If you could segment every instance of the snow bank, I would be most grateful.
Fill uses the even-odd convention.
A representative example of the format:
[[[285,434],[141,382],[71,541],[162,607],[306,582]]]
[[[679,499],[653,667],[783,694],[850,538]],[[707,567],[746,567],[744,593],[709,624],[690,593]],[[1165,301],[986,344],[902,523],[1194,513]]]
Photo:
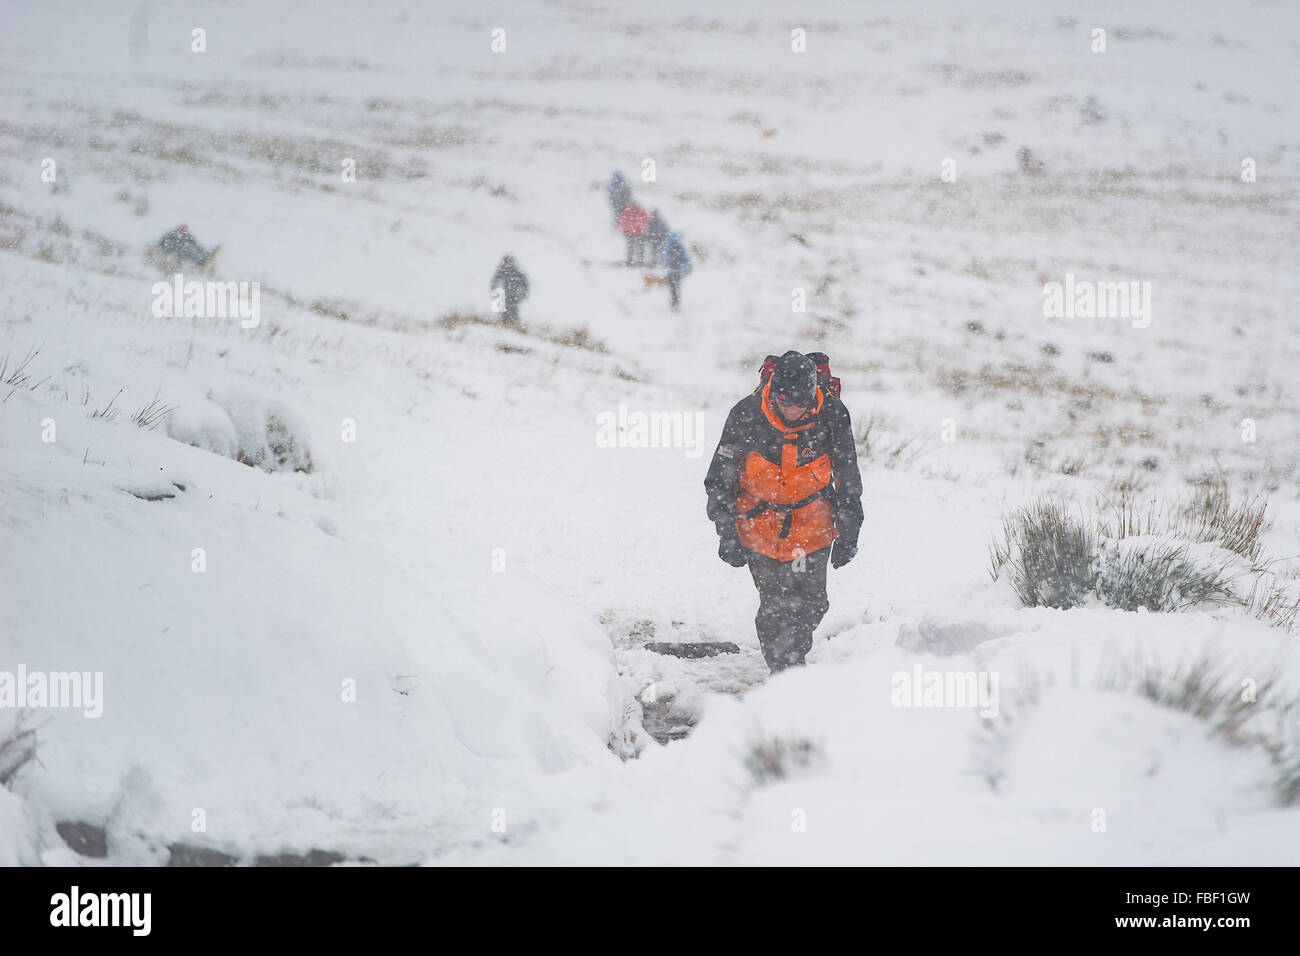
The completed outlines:
[[[0,784],[0,867],[32,864],[39,858],[31,841],[31,832],[26,822],[23,800]],[[0,774],[11,775],[20,759],[17,753],[20,743],[14,739],[18,732],[18,710],[0,707]]]
[[[321,532],[319,502],[284,481],[125,424],[90,420],[21,392],[0,408],[0,488],[8,520],[1,530],[5,585],[0,612],[10,622],[2,666],[103,674],[102,717],[88,717],[78,708],[40,710],[40,762],[23,769],[14,786],[33,812],[36,836],[61,860],[54,822],[70,818],[105,825],[115,863],[160,862],[172,841],[207,844],[237,855],[327,845],[344,853],[376,852],[355,838],[380,820],[415,835],[389,852],[406,857],[454,832],[484,833],[494,806],[493,781],[517,780],[586,764],[618,761],[608,744],[621,736],[628,695],[618,679],[609,642],[593,624],[516,573],[462,570],[460,582],[422,576],[412,564],[366,542],[364,524],[351,519],[345,539]],[[18,853],[29,829],[16,827],[17,797],[0,794],[4,854]],[[149,501],[135,492],[162,474],[176,495]],[[59,442],[42,445],[37,422],[58,413]],[[98,457],[82,464],[87,446]]]
[[[516,825],[522,836],[471,858],[484,862],[635,864],[862,865],[1137,865],[1286,865],[1293,862],[1300,810],[1275,807],[1270,787],[1277,769],[1259,747],[1233,747],[1212,736],[1207,722],[1125,690],[1107,690],[1103,681],[1120,665],[1169,669],[1210,653],[1230,678],[1297,673],[1300,652],[1277,630],[1200,612],[1180,615],[1034,609],[1007,612],[993,624],[1011,632],[976,644],[968,653],[914,653],[892,646],[899,622],[865,624],[818,643],[810,668],[789,671],[743,698],[712,697],[692,737],[646,754],[621,785],[604,785],[599,808],[577,805],[593,783],[578,773],[549,781]],[[917,675],[996,675],[994,705],[987,717],[974,702],[900,692]],[[755,748],[776,741],[810,750],[810,760],[786,760],[784,778],[759,780],[748,763]],[[472,856],[458,853],[438,862],[467,862]],[[1293,676],[1278,691],[1296,693]]]
[[[205,398],[200,399],[175,408],[165,422],[165,432],[171,438],[227,458],[236,458],[240,452],[239,434],[228,413],[214,402]]]
[[[269,471],[311,472],[313,468],[308,431],[303,417],[282,400],[240,388],[222,387],[210,396],[225,413],[233,426],[237,441],[237,458],[240,462]]]

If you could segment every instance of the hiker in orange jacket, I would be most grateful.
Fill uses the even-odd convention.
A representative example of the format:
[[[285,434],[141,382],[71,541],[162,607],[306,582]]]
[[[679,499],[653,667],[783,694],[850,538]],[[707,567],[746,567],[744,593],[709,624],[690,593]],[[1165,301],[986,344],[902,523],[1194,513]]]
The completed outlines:
[[[858,536],[863,521],[862,486],[849,412],[834,392],[820,381],[817,366],[811,357],[790,350],[774,362],[770,376],[756,392],[741,400],[731,409],[706,477],[707,511],[719,534],[719,557],[734,567],[748,566],[761,600],[754,623],[764,657],[772,673],[805,662],[815,629],[829,607],[826,591],[827,565],[842,568],[856,555]]]

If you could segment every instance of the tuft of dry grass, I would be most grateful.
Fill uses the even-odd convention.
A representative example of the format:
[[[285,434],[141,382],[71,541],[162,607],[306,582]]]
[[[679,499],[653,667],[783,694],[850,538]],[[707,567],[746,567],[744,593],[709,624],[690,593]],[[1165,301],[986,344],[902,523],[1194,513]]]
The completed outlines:
[[[167,406],[159,400],[159,395],[157,391],[152,401],[131,415],[131,419],[138,426],[147,430],[152,430],[164,421],[178,406]]]
[[[1133,468],[1125,475],[1112,475],[1106,480],[1105,490],[1114,496],[1125,495],[1136,496],[1146,491],[1152,484],[1151,471]]]
[[[914,464],[917,459],[931,450],[928,441],[913,436],[903,437],[887,434],[890,430],[883,416],[874,410],[854,426],[855,442],[862,457],[891,468],[905,468]]]
[[[609,350],[605,343],[593,337],[587,327],[556,329],[548,325],[532,326],[521,323],[506,325],[495,317],[480,313],[449,312],[438,319],[435,324],[438,329],[452,330],[468,326],[478,326],[508,330],[522,336],[569,348],[575,348],[600,354],[608,354]]]
[[[1295,586],[1277,580],[1276,576],[1268,572],[1255,575],[1251,592],[1242,599],[1245,610],[1253,616],[1289,632],[1293,630],[1300,615],[1300,597]]]
[[[39,353],[39,349],[34,348],[29,350],[22,360],[11,367],[11,358],[9,354],[0,359],[0,385],[8,386],[10,390],[5,397],[5,402],[15,392],[21,389],[25,390],[34,391],[50,380],[48,376],[35,382],[28,370],[31,363]]]
[[[10,386],[23,388],[28,386],[31,380],[30,376],[27,372],[28,367],[38,353],[38,350],[31,349],[21,362],[10,368],[10,357],[7,353],[0,361],[0,383]]]
[[[1099,677],[1098,686],[1103,690],[1134,691],[1163,707],[1193,716],[1208,723],[1212,735],[1232,746],[1264,751],[1274,768],[1273,790],[1275,801],[1283,808],[1300,804],[1300,699],[1278,699],[1276,676],[1265,677],[1262,681],[1244,680],[1204,654],[1188,664],[1170,671],[1145,663],[1126,663]]]
[[[125,389],[123,385],[118,391],[102,408],[92,411],[89,417],[93,419],[98,418],[115,423],[122,410],[115,405],[116,401]],[[87,405],[89,401],[89,390],[87,389],[83,397],[82,405]]]
[[[997,581],[1005,572],[1022,605],[1070,608],[1081,603],[1094,584],[1097,543],[1090,529],[1070,515],[1062,503],[1043,497],[1003,518],[1003,538],[991,546],[991,577]]]
[[[1238,575],[1229,562],[1222,561],[1206,566],[1193,561],[1188,544],[1164,541],[1146,547],[1123,549],[1114,540],[1100,546],[1092,590],[1100,600],[1108,606],[1128,611],[1144,608],[1151,611],[1177,611],[1200,605],[1225,605],[1237,602],[1232,585]]]
[[[1084,453],[1064,456],[1057,464],[1056,469],[1059,473],[1068,477],[1078,477],[1083,475],[1089,467],[1089,463]]]
[[[1126,610],[1175,611],[1202,605],[1235,606],[1278,627],[1291,631],[1300,615],[1300,599],[1293,582],[1284,580],[1261,558],[1268,502],[1258,497],[1235,503],[1225,487],[1216,486],[1166,507],[1155,499],[1140,502],[1126,490],[1112,498],[1102,495],[1104,505],[1090,525],[1071,516],[1062,503],[1046,495],[1004,517],[1001,539],[990,545],[990,574],[995,581],[1005,576],[1024,606],[1075,607],[1090,594],[1106,605]],[[1250,592],[1243,596],[1235,585],[1240,578],[1249,582]]]
[[[10,736],[0,742],[0,786],[7,786],[21,768],[36,757],[36,741],[34,729],[23,727],[24,714],[20,713],[19,717]]]
[[[1224,482],[1208,487],[1179,507],[1180,533],[1197,541],[1213,541],[1252,562],[1259,558],[1263,545],[1260,537],[1270,527],[1266,518],[1267,500],[1258,496],[1235,505]]]
[[[744,765],[756,787],[788,778],[794,770],[811,767],[821,756],[820,748],[811,740],[797,736],[765,736],[751,742],[744,758]]]
[[[1135,493],[1123,489],[1113,499],[1103,495],[1107,509],[1099,524],[1099,533],[1117,539],[1139,535],[1167,534],[1185,541],[1216,544],[1238,555],[1248,562],[1257,562],[1262,551],[1262,536],[1270,526],[1266,518],[1267,500],[1259,495],[1235,504],[1225,482],[1216,482],[1206,486],[1189,497],[1175,502],[1168,512],[1154,498],[1140,503]]]

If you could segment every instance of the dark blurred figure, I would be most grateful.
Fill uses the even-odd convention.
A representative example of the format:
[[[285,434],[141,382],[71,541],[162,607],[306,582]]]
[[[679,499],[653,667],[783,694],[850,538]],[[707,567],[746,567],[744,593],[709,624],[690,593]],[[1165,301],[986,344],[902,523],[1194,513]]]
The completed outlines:
[[[680,300],[680,286],[682,278],[691,271],[692,263],[685,246],[676,233],[669,233],[662,246],[662,257],[666,266],[670,295],[670,306],[673,311],[678,311]]]
[[[618,225],[619,219],[625,208],[632,200],[632,193],[629,185],[621,172],[615,171],[612,176],[607,187],[608,196],[614,224]]]
[[[1044,172],[1045,167],[1043,161],[1034,156],[1030,148],[1026,147],[1022,147],[1017,153],[1017,157],[1020,169],[1023,173],[1031,175],[1038,175]]]
[[[163,235],[157,245],[157,257],[165,266],[179,270],[187,264],[192,264],[200,268],[208,267],[219,250],[219,246],[209,250],[200,245],[189,232],[187,226],[183,224]]]
[[[668,226],[661,216],[658,210],[653,209],[644,232],[644,243],[648,250],[648,262],[644,263],[652,267],[663,264],[661,248],[669,232]]]
[[[518,266],[513,256],[505,254],[492,279],[491,288],[493,295],[493,310],[501,310],[504,323],[515,323],[519,321],[518,309],[520,304],[529,294],[529,285],[527,277]]]

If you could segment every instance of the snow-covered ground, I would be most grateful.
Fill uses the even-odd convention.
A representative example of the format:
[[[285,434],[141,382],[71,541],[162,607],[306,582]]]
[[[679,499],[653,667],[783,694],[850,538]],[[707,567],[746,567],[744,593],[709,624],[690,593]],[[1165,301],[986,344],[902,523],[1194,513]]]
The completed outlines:
[[[81,863],[54,830],[65,819],[105,826],[111,864],[163,863],[176,842],[251,857],[321,848],[384,863],[1297,863],[1300,812],[1272,800],[1276,767],[1261,747],[1229,747],[1197,717],[1158,705],[1107,675],[1176,669],[1211,656],[1230,685],[1276,677],[1271,700],[1300,693],[1297,637],[1233,609],[1161,614],[1019,608],[1007,585],[990,582],[988,546],[1005,512],[1046,491],[1083,503],[1125,481],[1170,496],[1211,475],[1270,499],[1269,556],[1300,557],[1299,271],[1299,8],[1285,4],[931,3],[870,11],[842,4],[537,4],[239,3],[4,4],[0,21],[0,381],[31,352],[30,382],[0,387],[0,671],[102,673],[102,714],[28,706],[38,754],[0,792],[0,863]],[[750,577],[719,562],[701,482],[726,410],[753,385],[763,355],[792,347],[829,351],[857,426],[872,424],[861,556],[831,576],[831,606],[806,669],[768,681],[753,633]],[[260,320],[157,317],[149,244],[182,221],[204,243],[222,243],[218,279],[260,283]],[[615,168],[688,239],[696,261],[678,314],[622,260],[602,185]],[[1068,279],[1151,283],[1149,319],[1044,317],[1044,284]],[[997,707],[897,707],[898,675],[996,673]],[[596,423],[622,407],[702,425],[677,447],[607,447]],[[491,323],[488,279],[508,251],[531,277],[520,331]],[[250,469],[229,455],[274,417],[312,471]],[[686,661],[642,650],[646,639],[736,641],[741,655]],[[695,729],[663,748],[643,728],[641,702],[653,694],[657,720]],[[797,748],[777,780],[751,766],[776,740]],[[131,420],[154,399],[176,410],[154,430]],[[0,706],[0,742],[12,734],[19,708]],[[1022,145],[1045,164],[1036,176],[1017,168]]]

